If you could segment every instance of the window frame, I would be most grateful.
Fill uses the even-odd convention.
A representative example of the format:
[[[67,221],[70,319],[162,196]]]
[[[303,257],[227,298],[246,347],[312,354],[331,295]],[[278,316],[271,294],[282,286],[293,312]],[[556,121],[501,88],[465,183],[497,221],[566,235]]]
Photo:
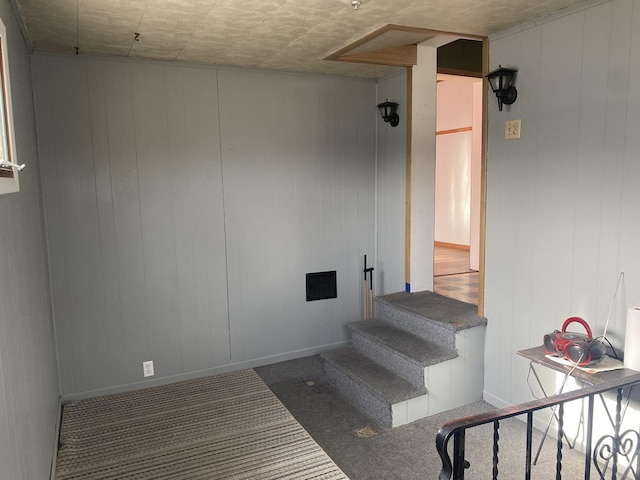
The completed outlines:
[[[4,130],[4,137],[6,140],[6,152],[9,162],[18,163],[15,147],[14,122],[13,116],[10,75],[9,68],[7,42],[6,27],[0,17],[0,84],[2,101],[0,107],[2,110],[0,113],[0,141],[3,141],[2,130]],[[19,171],[15,168],[9,169],[1,169],[4,171],[0,175],[0,195],[17,192],[19,191]]]

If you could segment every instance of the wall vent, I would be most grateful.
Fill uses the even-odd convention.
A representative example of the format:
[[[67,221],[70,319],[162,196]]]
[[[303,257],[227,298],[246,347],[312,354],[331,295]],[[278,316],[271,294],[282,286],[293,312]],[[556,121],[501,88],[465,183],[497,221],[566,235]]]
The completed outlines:
[[[337,290],[336,271],[329,271],[325,272],[306,273],[306,300],[311,301],[334,298],[337,298]]]

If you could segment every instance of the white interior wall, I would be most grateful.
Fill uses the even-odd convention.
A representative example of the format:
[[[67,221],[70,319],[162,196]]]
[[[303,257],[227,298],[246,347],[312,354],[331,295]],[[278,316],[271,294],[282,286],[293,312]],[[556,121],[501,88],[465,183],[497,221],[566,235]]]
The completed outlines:
[[[483,142],[484,137],[482,120],[483,116],[483,83],[481,79],[473,84],[472,144],[471,151],[471,201],[470,224],[470,269],[478,271],[480,267],[481,204],[482,198],[482,161],[484,149]]]
[[[437,48],[427,45],[418,45],[417,64],[413,67],[412,80],[412,134],[411,138],[410,219],[410,268],[409,283],[411,292],[433,290],[433,251],[434,229],[434,200],[435,165],[436,95]]]
[[[376,295],[405,291],[405,223],[406,181],[407,77],[406,70],[402,71],[379,80],[377,84],[377,104],[387,100],[399,103],[400,124],[396,127],[392,127],[378,116],[376,120],[376,240],[377,261],[376,266]]]
[[[640,176],[635,158],[638,145],[640,75],[638,53],[639,10],[635,1],[617,0],[525,29],[514,30],[491,39],[491,63],[519,66],[519,100],[500,114],[490,101],[486,313],[490,320],[487,336],[485,394],[496,403],[512,403],[530,398],[524,382],[527,364],[513,352],[540,343],[543,334],[558,327],[566,315],[581,314],[601,333],[619,272],[625,270],[622,294],[610,337],[618,347],[623,344],[625,306],[639,304],[636,212],[639,199],[635,184]],[[0,230],[0,243],[14,245],[10,256],[1,257],[0,282],[3,291],[16,291],[0,300],[0,477],[27,479],[47,477],[57,392],[53,342],[46,297],[47,287],[36,169],[28,167],[21,176],[21,193],[0,197],[0,218],[16,228]],[[91,227],[95,230],[107,229],[115,214],[124,215],[139,192],[126,162],[116,163],[130,140],[115,116],[108,119],[112,128],[107,134],[121,136],[124,145],[109,154],[110,169],[104,170],[104,159],[94,157],[95,205],[100,217]],[[0,13],[8,29],[18,152],[28,165],[36,166],[27,56],[7,2],[0,4]],[[209,345],[210,337],[193,326],[180,325],[182,363],[192,370],[211,361],[202,348],[188,349],[196,337]],[[122,225],[101,237],[106,258],[100,260],[106,279],[116,266],[107,261],[117,238],[139,244],[140,232]],[[208,274],[212,267],[199,263],[201,257],[188,254],[190,247],[176,254],[176,278],[184,282],[196,268]],[[184,283],[180,295],[194,298],[180,307],[205,317],[211,310],[203,303],[208,291],[197,281],[197,292]],[[215,202],[200,188],[174,202],[174,220],[195,203]],[[523,118],[523,139],[507,143],[502,139],[505,118]],[[99,93],[101,82],[115,90],[125,74],[114,69],[109,75],[94,71],[94,86]],[[199,220],[189,216],[176,222],[191,225],[190,241],[206,243],[208,237],[197,238],[204,229]],[[176,167],[177,182],[185,192],[190,182],[207,181],[206,166],[201,166],[205,175],[192,178]],[[216,129],[183,132],[185,144],[210,141],[201,137]],[[172,89],[175,96],[185,95],[193,102],[210,94],[200,87],[195,94],[189,89]],[[49,234],[58,235],[68,225],[48,212]],[[104,302],[128,292],[125,287],[112,284],[102,294]],[[101,348],[100,342],[85,344],[80,338],[75,360],[93,348]],[[113,167],[121,177],[121,189],[106,183]],[[128,334],[134,326],[120,321],[112,325],[116,333]],[[139,280],[135,260],[127,273],[134,286]],[[185,155],[197,162],[197,153],[184,148],[175,162],[181,162]],[[70,195],[85,198],[77,183],[69,181]],[[197,76],[190,70],[173,70],[175,78]],[[144,221],[157,222],[162,231],[162,218],[151,216]],[[119,362],[117,350],[108,352],[110,361]],[[163,185],[151,176],[147,186]],[[88,116],[106,120],[99,110]],[[136,308],[134,295],[124,300]],[[116,264],[128,270],[126,258]],[[208,126],[191,117],[192,125]],[[91,136],[98,148],[102,141]]]
[[[437,87],[437,115],[435,201],[435,241],[470,246],[471,210],[471,180],[473,144],[473,108],[474,104],[473,83],[465,77],[439,76]]]
[[[466,246],[470,245],[471,182],[471,165],[472,131],[464,131],[451,134],[437,136],[436,145],[435,211],[435,241],[451,244]]]
[[[482,79],[469,77],[446,75],[439,75],[438,92],[437,126],[436,149],[435,212],[435,241],[468,246],[470,251],[470,269],[479,270],[479,253],[481,184],[482,140]]]
[[[640,258],[637,254],[637,240],[640,234],[636,211],[640,201],[640,165],[636,159],[640,146],[640,39],[640,6],[634,0],[616,0],[589,6],[490,38],[491,67],[513,66],[519,69],[516,84],[519,94],[516,103],[499,113],[494,98],[489,101],[486,282],[485,287],[485,314],[489,320],[486,339],[485,399],[499,406],[530,400],[526,379],[528,364],[515,351],[541,344],[543,335],[559,328],[568,316],[581,316],[589,322],[596,335],[602,334],[620,272],[624,272],[624,281],[607,335],[616,348],[623,348],[627,307],[640,304]],[[522,118],[521,140],[504,140],[504,121]]]
[[[67,397],[102,393],[307,355],[347,341],[346,324],[361,318],[361,255],[374,253],[375,82],[369,80],[230,69],[184,66],[155,62],[46,55],[35,55],[32,62],[39,152],[42,170],[52,272],[56,332],[63,394]],[[337,270],[338,299],[305,302],[305,272]],[[142,361],[154,360],[155,378],[143,383]]]
[[[17,162],[26,164],[26,168],[20,173],[20,192],[0,196],[0,479],[29,480],[49,478],[55,444],[55,431],[59,402],[58,378],[50,309],[48,272],[38,167],[29,63],[29,54],[9,3],[0,1],[0,16],[6,27],[7,36],[1,40],[7,44],[14,119]]]

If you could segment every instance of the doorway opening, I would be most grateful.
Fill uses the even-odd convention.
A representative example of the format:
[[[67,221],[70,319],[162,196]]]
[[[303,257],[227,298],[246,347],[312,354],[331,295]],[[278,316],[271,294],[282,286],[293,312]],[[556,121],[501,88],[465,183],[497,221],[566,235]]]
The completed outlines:
[[[378,285],[399,285],[404,280],[404,290],[409,293],[434,290],[434,261],[435,221],[434,212],[436,127],[435,122],[436,76],[440,74],[475,77],[481,82],[481,90],[487,89],[483,75],[488,65],[488,39],[484,37],[396,25],[387,25],[328,56],[327,60],[363,63],[406,68],[406,88],[398,87],[392,75],[383,89],[391,94],[377,96],[377,104],[387,99],[403,102],[403,119],[396,132],[385,131],[383,142],[384,171],[381,185],[385,188],[382,202],[384,216],[382,220],[392,233],[376,246],[376,258],[387,268]],[[478,314],[484,315],[484,203],[486,184],[486,158],[482,150],[480,173],[479,233],[473,233],[479,244],[469,242],[469,250],[474,244],[478,246],[477,302]],[[486,102],[482,102],[480,127],[473,129],[483,142],[486,130]],[[402,246],[397,235],[401,218],[398,211],[404,207],[404,243]],[[404,175],[400,176],[400,156],[387,153],[388,147],[405,154]],[[402,189],[405,193],[403,205],[398,194]],[[379,255],[381,243],[384,251],[381,261]],[[404,278],[401,263],[404,256]]]
[[[482,41],[461,39],[438,48],[436,135],[436,152],[433,279],[434,292],[469,303],[478,305],[480,258],[481,193],[482,185],[481,177],[483,148],[483,91],[482,68]]]

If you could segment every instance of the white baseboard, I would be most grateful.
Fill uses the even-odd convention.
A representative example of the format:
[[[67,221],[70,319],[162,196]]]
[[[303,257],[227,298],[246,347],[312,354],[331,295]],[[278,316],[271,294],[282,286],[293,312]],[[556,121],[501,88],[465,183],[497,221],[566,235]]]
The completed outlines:
[[[483,399],[488,403],[498,408],[501,408],[513,406],[512,404],[485,391],[483,393]],[[533,421],[533,428],[541,432],[544,432],[549,424],[548,420],[548,416],[534,414]],[[555,422],[551,422],[547,435],[555,441],[557,437],[557,429]],[[517,417],[512,417],[526,423],[526,417],[524,414]]]
[[[513,406],[513,404],[493,395],[485,390],[483,393],[483,399],[488,403],[498,408],[502,408],[509,407]],[[548,419],[543,419],[538,416],[534,416],[533,421],[533,428],[542,431],[546,430]],[[523,416],[515,417],[516,418],[523,422],[526,422],[526,418]],[[554,432],[550,429],[549,433],[550,435]]]
[[[497,408],[502,408],[507,407],[512,405],[511,403],[507,402],[500,398],[493,395],[485,390],[484,392],[483,390],[483,399],[488,403]]]
[[[73,400],[79,400],[99,396],[125,392],[145,388],[167,384],[199,377],[220,374],[249,368],[253,368],[271,364],[305,357],[317,354],[346,345],[346,341],[269,356],[245,361],[232,363],[208,369],[132,383],[107,388],[81,392],[61,396],[62,403]]]

